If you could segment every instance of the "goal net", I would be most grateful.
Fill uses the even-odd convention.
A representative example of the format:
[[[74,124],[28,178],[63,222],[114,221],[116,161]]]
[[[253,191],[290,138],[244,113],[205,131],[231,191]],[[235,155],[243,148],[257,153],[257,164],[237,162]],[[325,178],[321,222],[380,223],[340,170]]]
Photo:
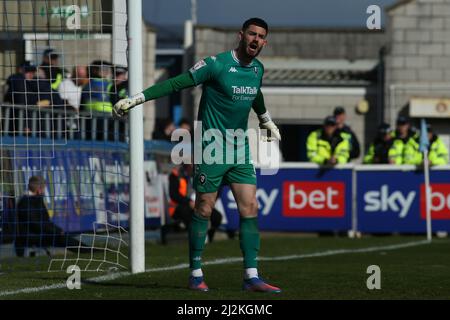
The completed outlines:
[[[0,196],[0,272],[7,270],[64,270],[71,265],[78,265],[81,270],[106,270],[111,268],[126,269],[128,265],[129,168],[128,139],[128,123],[111,118],[112,105],[119,99],[128,95],[127,71],[127,22],[126,1],[78,0],[49,0],[43,1],[3,0],[0,5]]]

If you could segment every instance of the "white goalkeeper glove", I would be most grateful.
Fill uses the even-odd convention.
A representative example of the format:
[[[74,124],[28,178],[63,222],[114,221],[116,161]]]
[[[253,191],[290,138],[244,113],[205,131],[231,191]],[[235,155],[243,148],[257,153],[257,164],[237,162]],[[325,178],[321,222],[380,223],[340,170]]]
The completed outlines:
[[[143,93],[141,93],[132,97],[119,100],[113,107],[113,116],[116,118],[121,118],[125,117],[132,108],[136,106],[145,102],[145,97]]]
[[[278,128],[272,120],[268,111],[266,113],[259,115],[258,114],[259,122],[260,120],[259,126],[261,129],[265,129],[269,131],[269,132],[268,136],[262,135],[262,140],[268,142],[274,141],[277,140],[281,141],[281,136]]]

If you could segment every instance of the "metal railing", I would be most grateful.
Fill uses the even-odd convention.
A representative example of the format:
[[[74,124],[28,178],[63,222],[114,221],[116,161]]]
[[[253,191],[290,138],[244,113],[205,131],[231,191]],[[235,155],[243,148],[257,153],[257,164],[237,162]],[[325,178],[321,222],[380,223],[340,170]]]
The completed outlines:
[[[128,142],[129,136],[129,125],[127,120],[121,120],[115,119],[107,113],[82,111],[84,112],[79,112],[68,110],[63,107],[45,107],[14,105],[2,104],[0,111],[0,133],[4,136],[18,136],[53,139],[76,139],[98,141]]]

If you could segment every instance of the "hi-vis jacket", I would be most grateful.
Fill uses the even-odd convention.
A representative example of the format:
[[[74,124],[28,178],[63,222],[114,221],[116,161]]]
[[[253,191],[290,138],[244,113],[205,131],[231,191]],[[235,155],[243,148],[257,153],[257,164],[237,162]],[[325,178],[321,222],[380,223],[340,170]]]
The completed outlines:
[[[444,142],[435,134],[430,141],[428,153],[429,165],[443,165],[448,164],[449,159],[447,147],[446,147]],[[423,153],[419,149],[420,143],[418,138],[410,140],[405,147],[404,158],[404,163],[406,164],[419,165],[423,163]]]
[[[398,133],[399,132],[395,131],[392,133],[393,137],[393,141],[392,146],[389,150],[388,155],[390,161],[394,164],[400,165],[405,163],[404,158],[405,149],[407,144],[418,137],[418,133],[416,131],[410,130],[408,133],[407,137],[403,138],[398,137]]]
[[[83,87],[81,99],[81,105],[83,105],[84,109],[88,111],[103,112],[111,113],[113,105],[110,100],[110,96],[108,92],[109,80],[105,79],[97,78],[92,78],[87,85]]]
[[[307,141],[307,153],[308,159],[312,162],[319,164],[326,164],[328,160],[330,160],[332,156],[335,156],[338,164],[344,164],[349,161],[350,153],[350,147],[348,139],[343,139],[341,135],[338,133],[334,135],[330,138],[327,137],[326,138],[322,128],[314,131],[308,136]]]

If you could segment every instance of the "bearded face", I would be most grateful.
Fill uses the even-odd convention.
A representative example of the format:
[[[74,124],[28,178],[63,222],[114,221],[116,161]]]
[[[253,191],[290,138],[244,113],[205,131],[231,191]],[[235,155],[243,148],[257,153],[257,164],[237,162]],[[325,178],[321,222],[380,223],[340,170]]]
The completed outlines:
[[[267,44],[266,35],[267,37],[267,32],[264,28],[253,25],[250,25],[246,30],[242,30],[239,34],[240,38],[239,48],[241,52],[246,54],[248,58],[252,59],[257,57],[261,51],[263,47]]]

